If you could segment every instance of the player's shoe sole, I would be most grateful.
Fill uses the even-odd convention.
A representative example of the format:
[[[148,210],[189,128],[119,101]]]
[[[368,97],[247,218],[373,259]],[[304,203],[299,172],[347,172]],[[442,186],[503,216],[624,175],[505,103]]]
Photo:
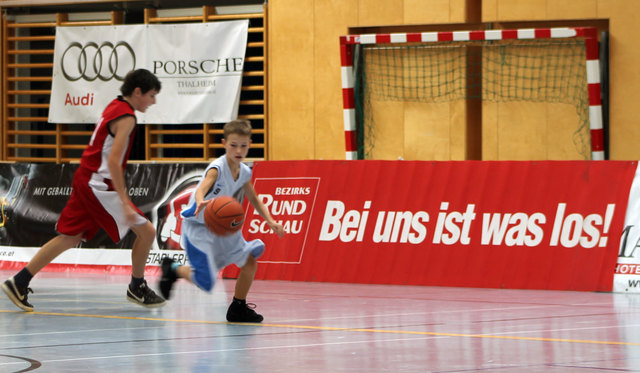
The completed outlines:
[[[234,301],[229,307],[226,315],[227,321],[231,322],[248,323],[261,323],[264,319],[262,315],[258,314],[254,311],[255,304],[251,303],[245,303],[241,304]]]
[[[149,308],[156,308],[164,306],[167,302],[159,296],[148,287],[146,281],[142,281],[144,282],[137,289],[133,290],[128,286],[126,298],[131,302],[144,307]]]
[[[13,277],[7,280],[0,286],[9,299],[18,307],[23,310],[29,312],[33,312],[34,308],[27,300],[27,295],[30,291],[32,292],[30,288],[25,288],[25,293],[21,294],[15,284]]]

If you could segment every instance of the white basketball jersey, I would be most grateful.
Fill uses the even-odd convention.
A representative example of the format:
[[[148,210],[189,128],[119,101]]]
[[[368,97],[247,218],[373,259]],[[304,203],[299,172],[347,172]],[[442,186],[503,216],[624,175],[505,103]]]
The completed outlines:
[[[205,201],[223,195],[232,196],[242,203],[244,196],[244,191],[242,188],[245,183],[251,180],[251,170],[246,164],[240,163],[240,171],[237,179],[233,178],[226,156],[222,156],[211,162],[207,167],[203,174],[203,178],[198,184],[191,195],[188,204],[182,212],[183,217],[192,217],[196,207],[195,198],[195,192],[204,179],[204,177],[211,168],[216,168],[218,171],[218,177],[213,186],[205,195]],[[202,211],[196,219],[204,225]]]

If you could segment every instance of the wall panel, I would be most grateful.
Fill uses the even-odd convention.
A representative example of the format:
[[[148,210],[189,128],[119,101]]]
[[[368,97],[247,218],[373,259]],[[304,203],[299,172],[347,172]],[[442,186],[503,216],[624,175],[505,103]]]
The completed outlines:
[[[404,25],[463,22],[467,15],[463,12],[465,0],[347,0],[310,1],[275,0],[268,2],[270,32],[269,36],[271,56],[268,61],[271,68],[268,79],[274,83],[267,98],[270,129],[265,136],[272,141],[267,156],[273,159],[344,159],[344,141],[342,111],[342,98],[339,91],[339,55],[337,35],[346,34],[349,27]],[[636,0],[579,0],[565,1],[543,0],[481,0],[482,22],[495,22],[598,18],[609,22],[611,34],[611,126],[610,131],[611,159],[640,159],[640,147],[636,146],[640,138],[640,130],[636,123],[638,95],[640,91],[640,76],[636,74],[640,53],[637,47],[637,16],[640,12],[640,3]],[[497,157],[496,136],[486,135],[483,139],[483,157]],[[496,130],[491,121],[496,118],[488,107],[484,107],[489,113],[483,113],[485,134]],[[23,112],[26,108],[17,106],[16,97],[5,97],[5,107],[12,104],[11,111]],[[7,159],[7,131],[2,136],[3,159]],[[406,112],[407,119],[414,124],[415,109]],[[80,144],[66,143],[67,152],[77,152],[73,148]],[[406,132],[404,138],[419,137],[423,135]],[[48,144],[40,144],[41,151],[48,152]],[[49,159],[69,159],[69,157],[54,155]],[[3,86],[3,93],[16,90]],[[2,118],[8,118],[8,112],[1,112]],[[55,131],[46,136],[58,136]],[[48,128],[39,134],[46,135]],[[3,68],[2,73],[10,72]]]
[[[610,19],[610,144],[610,159],[626,160],[631,159],[640,159],[640,127],[638,123],[638,102],[640,102],[640,75],[637,68],[640,64],[640,48],[638,48],[638,42],[640,35],[638,28],[640,9],[640,2],[632,0],[599,0],[598,16]]]
[[[415,0],[404,0],[404,11],[403,24],[412,24],[445,23],[450,21],[451,17],[451,12],[456,8],[451,6],[452,1],[448,0],[431,0],[427,1]]]
[[[404,10],[403,6],[404,0],[395,1],[385,0],[357,0],[358,4],[358,16],[357,23],[348,26],[363,26],[386,25],[395,25],[404,23]]]
[[[497,5],[497,17],[503,21],[509,20],[518,21],[529,20],[527,21],[536,20],[542,20],[547,19],[547,0],[519,0],[515,1],[511,0],[498,0]]]
[[[610,36],[610,53],[609,57],[610,83],[609,98],[610,102],[609,119],[609,159],[617,160],[640,159],[640,148],[636,145],[640,140],[640,128],[637,124],[637,112],[638,92],[640,92],[640,76],[636,73],[640,57],[640,51],[637,47],[637,41],[640,36],[637,26],[640,9],[640,2],[633,0],[578,0],[574,1],[532,0],[521,1],[497,0],[482,0],[483,22],[542,19],[550,20],[595,18],[608,21]],[[546,13],[541,14],[541,9],[545,9]]]
[[[498,114],[498,128],[499,160],[540,160],[547,159],[547,154],[546,105],[520,102],[502,103]]]
[[[122,14],[118,12],[104,12],[96,14],[83,14],[83,18],[75,17],[71,22],[67,13],[50,14],[33,17],[26,16],[14,17],[3,13],[2,52],[3,87],[2,92],[2,114],[1,123],[3,128],[2,149],[2,160],[26,162],[66,162],[78,160],[91,135],[93,127],[81,124],[48,123],[48,112],[51,90],[55,30],[55,26],[77,26],[112,25],[122,22]]]
[[[276,123],[271,134],[273,159],[313,159],[315,155],[315,139],[316,125],[314,113],[315,105],[314,79],[316,66],[314,30],[314,1],[310,0],[295,1],[291,0],[280,0],[269,4],[269,21],[272,28],[269,41],[270,87],[269,96],[271,117]],[[339,56],[338,40],[335,40],[335,56]],[[339,106],[335,112],[341,112]],[[343,141],[341,137],[335,141]],[[324,58],[330,58],[327,54]]]
[[[582,19],[597,18],[597,6],[598,0],[582,0],[560,1],[555,1],[547,0],[547,10],[546,19]]]
[[[356,2],[346,2],[342,0],[314,1],[314,18],[321,21],[314,22],[314,37],[313,41],[315,69],[313,73],[314,79],[314,120],[315,150],[313,158],[320,159],[332,159],[337,154],[344,153],[344,142],[339,140],[344,139],[344,130],[342,125],[336,125],[336,117],[335,102],[341,102],[341,77],[339,73],[340,69],[340,61],[339,54],[334,53],[339,49],[339,37],[347,33],[347,26],[351,20],[357,19],[358,11]]]
[[[396,160],[404,154],[405,139],[405,103],[394,101],[376,101],[371,103],[371,110],[375,121],[373,129],[368,127],[365,142],[368,146],[366,147],[369,154],[366,158],[369,159],[392,160]]]
[[[577,114],[576,109],[573,105],[563,104],[551,104],[546,106],[547,112],[546,124],[547,138],[546,142],[547,150],[547,159],[560,160],[564,160],[581,159],[580,148],[588,152],[590,148],[590,135],[588,126],[580,127],[580,120]]]

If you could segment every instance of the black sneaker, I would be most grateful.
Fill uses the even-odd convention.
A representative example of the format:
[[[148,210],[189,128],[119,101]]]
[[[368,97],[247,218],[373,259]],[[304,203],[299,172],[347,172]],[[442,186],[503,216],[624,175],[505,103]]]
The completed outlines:
[[[2,284],[1,287],[10,300],[18,307],[25,311],[30,312],[34,310],[33,306],[28,302],[27,297],[29,292],[33,293],[32,289],[28,287],[20,287],[16,286],[13,276]]]
[[[254,311],[256,305],[252,303],[247,303],[244,301],[239,301],[234,299],[228,309],[226,317],[228,322],[240,322],[255,323],[259,323],[263,321],[263,316],[259,314]]]
[[[164,257],[161,264],[162,276],[159,283],[159,288],[161,293],[164,298],[168,300],[173,286],[177,279],[177,274],[171,269],[173,262],[175,261],[168,257]]]
[[[147,286],[146,280],[144,280],[137,289],[132,289],[129,285],[127,288],[127,294],[126,298],[131,302],[149,308],[155,308],[164,306],[166,302],[163,298],[159,297],[156,293]]]

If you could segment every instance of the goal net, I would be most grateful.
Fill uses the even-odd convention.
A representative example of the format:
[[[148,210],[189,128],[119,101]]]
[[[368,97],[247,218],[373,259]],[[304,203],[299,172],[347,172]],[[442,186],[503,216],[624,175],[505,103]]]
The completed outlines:
[[[385,140],[377,129],[390,119],[383,114],[387,103],[430,104],[458,102],[472,99],[481,100],[483,107],[490,103],[526,102],[569,105],[574,112],[567,139],[577,159],[604,159],[597,36],[596,28],[552,28],[547,29],[494,30],[476,31],[348,35],[341,38],[342,71],[345,133],[347,159],[369,159],[378,145]]]

